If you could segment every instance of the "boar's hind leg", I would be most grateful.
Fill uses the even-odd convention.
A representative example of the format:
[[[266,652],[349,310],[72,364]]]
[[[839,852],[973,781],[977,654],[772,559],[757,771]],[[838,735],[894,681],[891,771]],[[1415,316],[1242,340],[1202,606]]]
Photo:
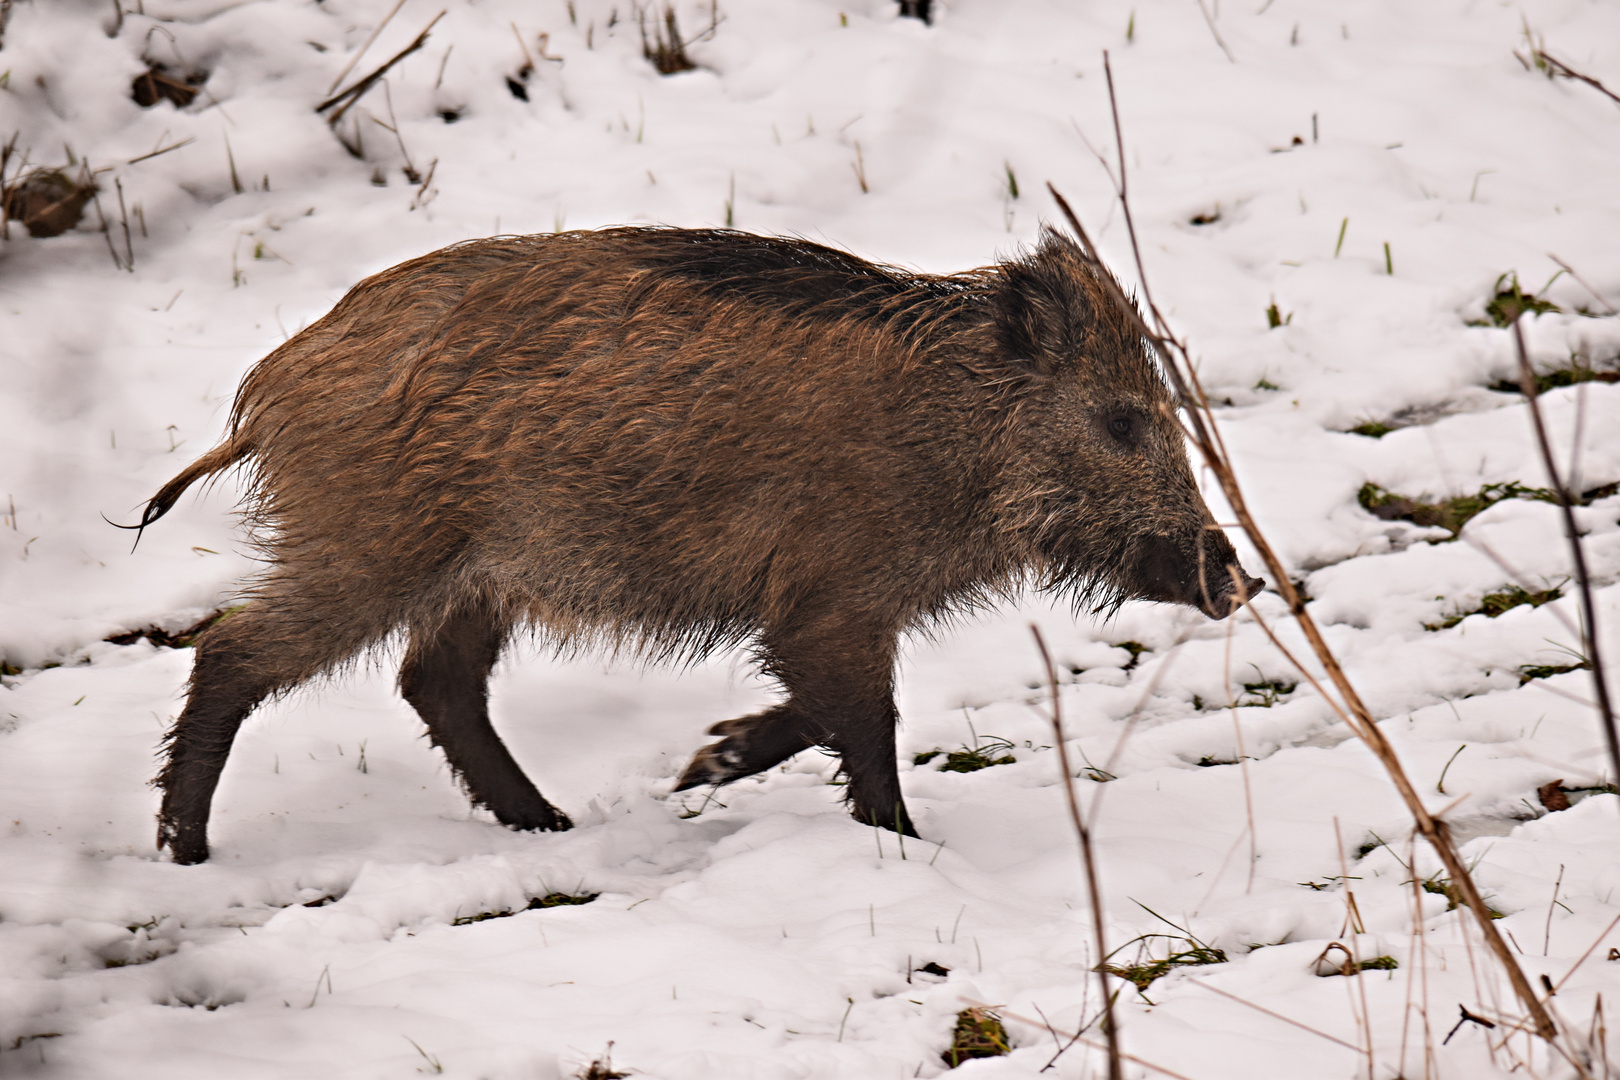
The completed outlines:
[[[572,822],[542,796],[511,756],[489,721],[487,705],[487,681],[509,630],[488,607],[480,604],[462,608],[434,627],[414,627],[400,677],[401,693],[425,721],[431,742],[440,748],[473,802],[490,810],[502,824],[515,829],[565,830]]]
[[[176,863],[195,864],[208,859],[207,828],[213,796],[239,726],[259,703],[341,662],[368,644],[364,625],[322,617],[330,609],[310,610],[288,599],[267,596],[215,624],[198,638],[186,706],[164,740],[164,764],[154,783],[163,793],[158,822],[158,848],[169,848]]]

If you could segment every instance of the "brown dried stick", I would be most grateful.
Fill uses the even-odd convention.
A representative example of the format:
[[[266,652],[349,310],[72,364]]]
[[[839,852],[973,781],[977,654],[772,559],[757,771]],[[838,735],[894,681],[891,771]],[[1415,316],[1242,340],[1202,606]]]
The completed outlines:
[[[1575,500],[1558,470],[1539,404],[1536,378],[1527,350],[1520,321],[1516,318],[1512,326],[1519,371],[1521,392],[1528,407],[1540,452],[1552,489],[1557,495],[1566,538],[1570,546],[1574,574],[1581,603],[1582,619],[1580,634],[1583,652],[1590,668],[1598,712],[1609,755],[1612,782],[1620,782],[1620,737],[1617,733],[1614,712],[1599,648],[1595,609],[1583,547],[1574,514]]]
[[[339,122],[345,113],[395,65],[424,46],[432,29],[447,12],[442,10],[410,44],[379,67],[349,87],[333,95],[314,107],[318,114],[336,106],[336,110],[326,119],[331,126]]]
[[[1104,965],[1107,955],[1103,910],[1089,828],[1085,824],[1073,786],[1074,775],[1068,758],[1060,705],[1059,684],[1054,664],[1039,627],[1032,623],[1030,627],[1044,663],[1052,699],[1051,723],[1054,731],[1054,742],[1063,776],[1063,787],[1070,815],[1078,837],[1091,907],[1097,961],[1093,968],[1100,988],[1109,1067],[1109,1080],[1122,1080],[1123,1072],[1117,1025],[1112,1006],[1113,1002]]]
[[[1577,71],[1562,61],[1552,56],[1543,49],[1538,47],[1532,49],[1532,57],[1543,65],[1549,77],[1558,76],[1583,82],[1596,89],[1615,102],[1620,104],[1620,97],[1595,78]]]
[[[1109,57],[1104,51],[1104,66],[1115,133],[1118,169],[1114,184],[1124,217],[1146,309],[1153,326],[1144,321],[1126,296],[1114,286],[1115,298],[1155,350],[1183,406],[1189,434],[1216,477],[1241,526],[1260,555],[1303,634],[1342,701],[1349,726],[1376,755],[1414,819],[1419,830],[1441,860],[1463,904],[1473,913],[1483,939],[1503,968],[1536,1033],[1551,1042],[1559,1031],[1494,925],[1492,917],[1452,839],[1448,824],[1426,807],[1395,752],[1314,622],[1280,559],[1255,521],[1237,481],[1230,456],[1213,421],[1213,411],[1184,342],[1175,337],[1151,296],[1129,201],[1122,128]],[[1072,209],[1053,188],[1053,194],[1080,241],[1081,250],[1100,271],[1105,269]],[[1112,283],[1111,275],[1103,272],[1100,279]]]
[[[328,90],[329,95],[334,92],[369,49],[376,39],[388,25],[404,4],[406,0],[396,0],[395,5],[374,29],[356,53],[350,59],[333,81]]]

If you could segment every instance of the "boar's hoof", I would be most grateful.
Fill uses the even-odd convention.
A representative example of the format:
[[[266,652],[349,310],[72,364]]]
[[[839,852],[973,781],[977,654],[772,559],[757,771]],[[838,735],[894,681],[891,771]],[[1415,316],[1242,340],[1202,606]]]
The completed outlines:
[[[800,717],[790,705],[785,704],[755,715],[722,721],[709,728],[707,734],[721,736],[720,741],[700,749],[681,776],[674,791],[680,791],[704,785],[721,785],[764,771],[814,744],[816,740],[805,735]]]
[[[483,803],[494,815],[501,825],[516,831],[537,831],[558,832],[573,829],[572,819],[540,797],[537,806],[526,807],[520,810],[514,809],[509,806],[492,806],[488,802]]]
[[[749,767],[740,748],[726,745],[731,740],[724,740],[702,748],[697,752],[680,777],[674,791],[682,791],[706,785],[723,785],[759,771]]]
[[[208,861],[209,849],[206,833],[206,826],[196,827],[165,821],[160,824],[156,845],[160,851],[166,848],[170,851],[173,862],[182,865],[194,865]]]

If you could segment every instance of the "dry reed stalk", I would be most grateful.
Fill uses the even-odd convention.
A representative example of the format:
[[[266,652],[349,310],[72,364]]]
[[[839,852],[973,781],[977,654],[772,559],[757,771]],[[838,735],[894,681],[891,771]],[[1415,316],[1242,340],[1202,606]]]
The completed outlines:
[[[1430,1080],[1434,1045],[1429,1020],[1428,965],[1426,933],[1422,909],[1424,892],[1415,870],[1416,863],[1415,834],[1409,834],[1407,864],[1413,898],[1413,917],[1408,959],[1406,965],[1407,975],[1398,1066],[1404,1076],[1412,1011],[1416,1008],[1422,1019],[1425,1080]],[[1421,977],[1422,1007],[1417,1007],[1413,1001],[1414,986]]]
[[[1495,926],[1492,917],[1451,836],[1448,823],[1427,808],[1396,753],[1320,631],[1280,559],[1256,521],[1237,482],[1232,459],[1214,422],[1213,410],[1184,341],[1177,339],[1151,295],[1129,200],[1122,129],[1109,56],[1103,53],[1119,172],[1108,171],[1123,214],[1147,314],[1145,321],[1130,300],[1115,287],[1115,300],[1155,350],[1182,406],[1185,429],[1219,483],[1246,536],[1259,554],[1296,623],[1339,698],[1324,695],[1330,706],[1375,755],[1414,819],[1417,828],[1439,857],[1464,906],[1474,915],[1482,938],[1500,964],[1537,1035],[1551,1042],[1559,1031]],[[1047,185],[1076,236],[1083,257],[1097,268],[1103,281],[1112,281],[1080,221],[1062,195]],[[1291,662],[1316,686],[1318,681],[1286,651]]]
[[[1606,309],[1608,314],[1612,315],[1620,313],[1606,298],[1599,293],[1575,270],[1571,266],[1556,255],[1549,252],[1548,258],[1567,273],[1584,288]]]
[[[1620,105],[1620,95],[1609,89],[1600,81],[1573,68],[1563,61],[1546,52],[1540,44],[1532,41],[1530,47],[1530,55],[1528,62],[1522,54],[1514,53],[1526,67],[1541,70],[1550,79],[1559,77],[1582,82],[1592,87]]]
[[[1345,851],[1339,820],[1336,815],[1333,822],[1346,906],[1346,916],[1340,937],[1348,936],[1350,944],[1347,949],[1336,941],[1327,948],[1338,946],[1345,951],[1349,959],[1343,974],[1354,977],[1353,982],[1347,981],[1346,988],[1352,1014],[1356,1019],[1364,1037],[1363,1054],[1366,1060],[1367,1080],[1376,1080],[1375,1042],[1372,1029],[1372,1014],[1366,997],[1365,982],[1359,975],[1363,971],[1359,948],[1359,936],[1367,932],[1358,907],[1344,855]],[[1356,999],[1359,994],[1360,1012],[1356,1011]]]
[[[1581,535],[1574,517],[1575,498],[1558,469],[1539,404],[1535,373],[1529,357],[1520,320],[1516,318],[1512,326],[1522,394],[1529,411],[1539,451],[1551,488],[1557,496],[1565,536],[1569,545],[1582,615],[1580,634],[1583,655],[1589,665],[1599,717],[1605,739],[1610,762],[1612,782],[1620,783],[1620,737],[1617,733],[1614,712],[1599,648],[1595,609]]]
[[[132,165],[184,147],[196,141],[196,137],[192,136],[166,146],[161,146],[157,149],[128,160],[125,164]]]
[[[1247,762],[1248,760],[1236,698],[1233,693],[1231,675],[1232,648],[1236,625],[1229,620],[1227,626],[1224,660],[1225,685],[1234,731],[1238,760],[1244,793],[1249,853],[1249,864],[1246,882],[1245,895],[1252,892],[1256,865],[1258,861],[1258,850],[1252,788]]]
[[[349,87],[330,96],[316,106],[314,111],[321,113],[336,106],[335,111],[327,119],[328,124],[335,127],[349,109],[391,69],[406,57],[423,48],[433,28],[445,15],[448,11],[440,11],[411,43],[373,71]]]
[[[1059,683],[1055,667],[1039,627],[1032,623],[1030,627],[1045,666],[1052,702],[1050,720],[1054,733],[1054,742],[1063,776],[1063,787],[1070,816],[1078,837],[1091,909],[1097,962],[1093,965],[1100,991],[1110,1080],[1123,1080],[1122,1056],[1112,998],[1104,965],[1109,954],[1106,945],[1103,908],[1090,832],[1082,815],[1073,785],[1074,773],[1069,762],[1061,713]]]
[[[1197,0],[1200,11],[1215,41],[1228,60],[1233,64],[1237,63],[1235,57],[1220,35],[1214,18],[1203,0]]]
[[[1239,996],[1218,988],[1203,980],[1189,979],[1187,984],[1216,994],[1282,1022],[1317,1036],[1351,1051],[1359,1056],[1363,1054],[1364,1048],[1299,1021],[1283,1015]]]
[[[347,63],[334,80],[327,91],[328,95],[332,94],[353,69],[404,4],[405,0],[398,0],[393,7],[367,38],[361,47]]]

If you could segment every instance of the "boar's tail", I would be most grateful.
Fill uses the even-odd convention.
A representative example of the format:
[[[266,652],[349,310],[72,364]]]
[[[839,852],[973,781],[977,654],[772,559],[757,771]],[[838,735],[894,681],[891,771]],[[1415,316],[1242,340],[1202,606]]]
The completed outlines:
[[[117,528],[136,531],[136,546],[145,528],[165,515],[188,488],[201,478],[221,472],[249,454],[252,448],[246,439],[238,432],[210,451],[198,458],[162,487],[147,503],[137,525],[121,525],[104,518]]]

